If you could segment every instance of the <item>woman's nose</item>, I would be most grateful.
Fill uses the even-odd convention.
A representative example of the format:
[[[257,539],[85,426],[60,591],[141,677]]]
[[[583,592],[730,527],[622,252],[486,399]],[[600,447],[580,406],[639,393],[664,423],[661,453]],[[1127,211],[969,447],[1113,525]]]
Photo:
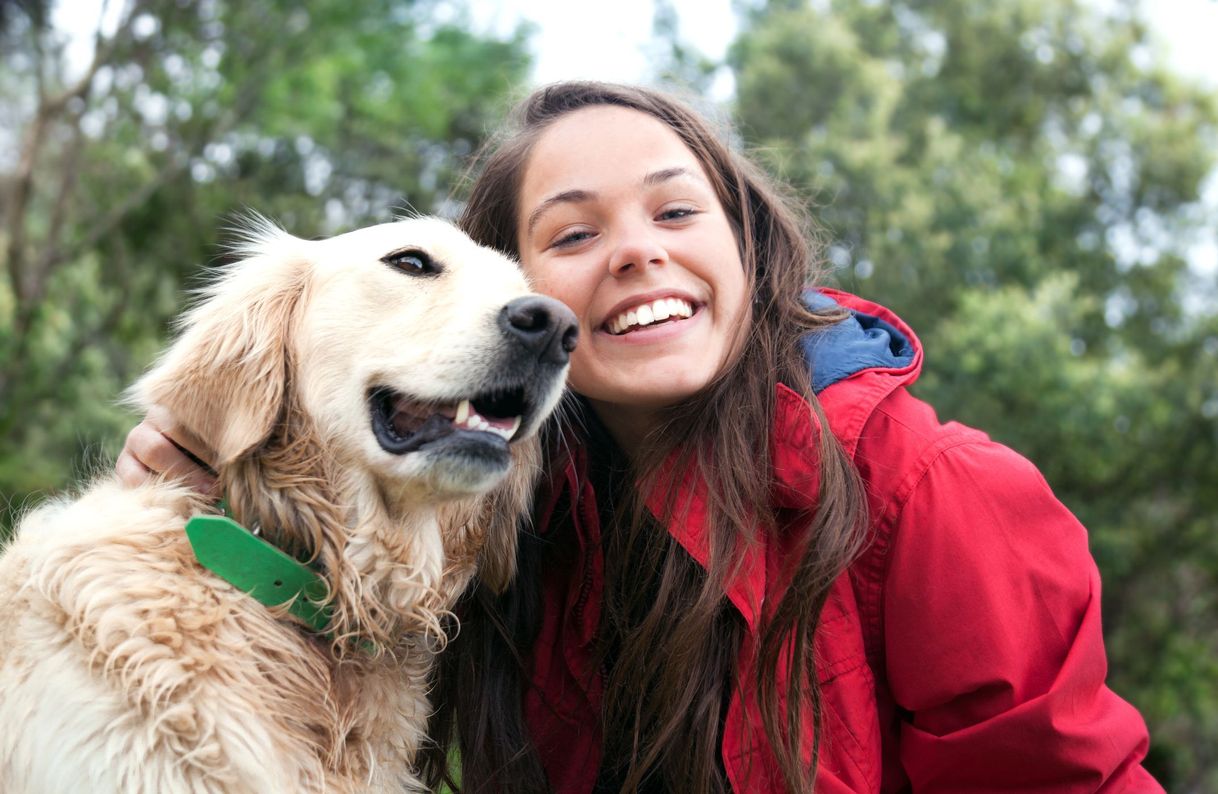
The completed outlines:
[[[634,224],[621,229],[610,257],[609,268],[612,275],[617,276],[624,275],[647,265],[663,265],[668,259],[667,251],[661,243],[654,231],[644,224]]]

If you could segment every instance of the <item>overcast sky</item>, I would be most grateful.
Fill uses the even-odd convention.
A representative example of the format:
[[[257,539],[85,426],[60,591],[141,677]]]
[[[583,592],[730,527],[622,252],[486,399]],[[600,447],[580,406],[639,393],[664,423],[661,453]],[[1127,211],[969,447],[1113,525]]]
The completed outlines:
[[[538,83],[577,78],[603,79],[629,82],[646,79],[649,73],[646,44],[651,34],[654,0],[616,0],[610,3],[572,3],[562,0],[472,0],[475,21],[493,30],[510,30],[519,19],[528,19],[538,26],[533,42],[536,59],[534,78]],[[1164,42],[1168,61],[1181,72],[1201,77],[1218,89],[1218,0],[1142,0],[1146,15]],[[731,0],[672,0],[678,12],[681,37],[714,59],[721,58],[737,30]],[[716,87],[717,98],[721,99],[732,90],[726,76]],[[1093,0],[1099,6],[1114,0]]]
[[[543,83],[566,79],[599,79],[627,82],[645,81],[650,75],[647,49],[654,9],[654,0],[615,0],[611,3],[572,4],[563,0],[472,0],[475,21],[491,30],[510,31],[520,19],[528,19],[538,26],[532,40],[535,58],[534,83]],[[1173,69],[1218,87],[1218,0],[1141,0],[1145,14],[1162,42],[1165,56]],[[680,37],[714,59],[721,59],[735,34],[737,26],[731,0],[671,0],[678,12]],[[1189,243],[1188,259],[1199,273],[1218,274],[1218,229],[1210,228]],[[1203,201],[1208,210],[1218,213],[1218,171],[1207,180]],[[722,70],[712,89],[712,99],[728,100],[733,86],[727,70]],[[1096,6],[1106,7],[1117,0],[1091,0]]]
[[[537,26],[531,42],[535,57],[534,82],[541,83],[564,79],[586,78],[633,82],[650,77],[648,45],[652,30],[654,0],[615,0],[609,3],[571,3],[567,0],[468,0],[476,26],[484,30],[505,33],[514,29],[522,18]],[[1147,16],[1163,42],[1168,61],[1181,72],[1198,76],[1218,89],[1218,56],[1214,52],[1218,37],[1218,0],[1140,0]],[[732,0],[670,0],[677,11],[681,38],[715,60],[721,59],[738,28]],[[101,0],[62,0],[54,5],[54,23],[74,32],[73,62],[87,63]],[[731,92],[730,78],[725,74],[715,87],[716,99],[725,99]],[[126,2],[109,2],[108,15],[114,25]],[[1119,0],[1090,0],[1097,6],[1111,5]]]

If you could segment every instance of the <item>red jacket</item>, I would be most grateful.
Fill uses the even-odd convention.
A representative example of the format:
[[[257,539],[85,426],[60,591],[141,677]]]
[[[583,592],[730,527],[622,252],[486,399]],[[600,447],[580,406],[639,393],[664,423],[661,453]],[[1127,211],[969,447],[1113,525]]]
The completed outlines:
[[[827,289],[824,293],[856,313],[883,321],[860,340],[903,343],[908,354],[886,366],[846,367],[819,395],[831,430],[854,461],[866,486],[872,535],[866,551],[836,582],[817,629],[815,648],[824,709],[817,792],[1122,792],[1163,791],[1140,765],[1149,744],[1145,725],[1137,711],[1105,686],[1106,662],[1100,623],[1100,583],[1084,530],[1028,461],[979,432],[955,423],[940,424],[931,408],[905,391],[921,369],[921,351],[911,330],[883,307]],[[574,505],[575,538],[555,538],[570,563],[546,570],[542,627],[531,657],[533,686],[524,695],[525,718],[555,792],[590,792],[600,763],[599,712],[603,682],[592,658],[602,587],[601,543],[594,499],[579,452],[552,493],[551,509],[563,487]],[[815,506],[818,480],[814,421],[801,398],[780,385],[773,440],[777,508]],[[732,696],[723,733],[722,757],[734,792],[782,792],[781,777],[766,741],[756,700]],[[749,628],[740,651],[741,675],[748,675],[763,603],[776,601],[794,555],[783,553],[795,539],[778,535],[756,549],[727,593]],[[691,495],[690,510],[669,531],[692,557],[705,565],[708,549],[698,484],[684,483],[678,505]],[[539,522],[544,533],[549,511],[542,509]],[[822,368],[840,368],[840,357]]]

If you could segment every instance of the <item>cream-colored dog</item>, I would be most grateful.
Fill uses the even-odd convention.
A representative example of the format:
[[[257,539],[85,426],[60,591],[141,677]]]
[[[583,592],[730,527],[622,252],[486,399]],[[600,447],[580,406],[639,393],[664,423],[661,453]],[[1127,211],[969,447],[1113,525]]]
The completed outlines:
[[[136,405],[161,405],[217,452],[219,476],[235,518],[290,555],[312,563],[328,589],[329,625],[315,634],[283,608],[268,608],[200,565],[183,530],[189,516],[216,511],[197,494],[168,481],[128,490],[109,478],[93,485],[79,499],[46,505],[25,518],[0,560],[0,792],[395,792],[419,787],[411,765],[429,717],[427,688],[432,659],[444,643],[447,611],[476,572],[500,588],[514,572],[517,522],[527,505],[536,463],[535,431],[559,398],[576,331],[574,316],[559,303],[530,293],[518,267],[439,220],[414,219],[364,229],[324,241],[306,242],[260,222],[250,235],[245,254],[184,318],[180,336],[155,367],[131,389]]]

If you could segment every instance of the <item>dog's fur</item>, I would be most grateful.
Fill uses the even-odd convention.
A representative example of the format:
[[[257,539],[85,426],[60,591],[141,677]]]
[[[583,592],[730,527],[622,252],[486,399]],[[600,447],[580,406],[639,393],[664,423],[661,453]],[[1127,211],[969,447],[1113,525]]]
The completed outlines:
[[[312,792],[401,791],[419,787],[411,765],[428,720],[427,682],[432,659],[444,643],[447,611],[478,569],[490,585],[502,588],[513,573],[518,519],[525,511],[536,466],[535,430],[558,399],[565,370],[563,362],[523,365],[497,321],[507,301],[530,293],[519,268],[438,220],[416,219],[368,228],[323,241],[305,242],[261,222],[250,234],[242,261],[227,271],[184,319],[178,340],[132,391],[135,405],[162,405],[217,452],[221,482],[237,519],[291,554],[313,560],[326,579],[334,613],[328,637],[313,636],[281,609],[268,609],[199,566],[182,530],[189,515],[215,511],[200,495],[166,480],[128,490],[109,477],[93,484],[80,498],[46,505],[26,517],[0,560],[0,788],[5,792]],[[506,377],[533,383],[534,406],[507,453],[486,459],[442,446],[397,455],[384,451],[370,430],[369,390],[385,386],[420,400],[446,404],[501,385]],[[418,277],[395,269],[382,258],[404,248],[425,253],[442,271]]]

